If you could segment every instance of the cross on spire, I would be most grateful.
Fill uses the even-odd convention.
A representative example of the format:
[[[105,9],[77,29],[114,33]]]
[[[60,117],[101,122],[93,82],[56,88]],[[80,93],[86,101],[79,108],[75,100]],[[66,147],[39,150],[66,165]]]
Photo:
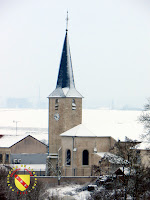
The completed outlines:
[[[67,10],[67,14],[66,23],[66,31],[68,31],[68,20],[69,20],[68,16],[68,12]]]
[[[69,45],[68,34],[67,35],[68,27],[68,13],[67,11],[67,16],[66,20],[67,24],[65,38],[63,46],[62,54],[60,64],[57,81],[56,88],[49,96],[49,98],[57,97],[61,97],[82,98],[82,95],[77,91],[75,87],[73,71],[71,58],[71,54]]]

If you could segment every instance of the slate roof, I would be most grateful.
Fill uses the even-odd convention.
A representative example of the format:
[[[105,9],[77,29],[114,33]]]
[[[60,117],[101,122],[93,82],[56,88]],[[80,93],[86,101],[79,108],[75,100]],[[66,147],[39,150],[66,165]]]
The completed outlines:
[[[82,98],[82,95],[76,90],[74,80],[72,65],[70,49],[69,45],[67,29],[66,32],[63,48],[62,53],[59,70],[58,77],[57,81],[56,88],[49,96],[48,98],[51,97],[71,97]]]

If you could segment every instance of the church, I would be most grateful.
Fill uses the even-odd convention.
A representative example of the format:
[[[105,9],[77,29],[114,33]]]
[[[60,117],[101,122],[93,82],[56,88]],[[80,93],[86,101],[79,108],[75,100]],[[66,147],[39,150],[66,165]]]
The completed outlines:
[[[6,129],[6,135],[4,132],[3,126],[0,136],[0,165],[33,164],[38,167],[44,165],[42,169],[43,173],[41,174],[45,174],[45,164],[46,166],[46,175],[51,176],[61,175],[62,176],[95,176],[105,174],[111,174],[120,167],[129,165],[130,158],[133,151],[137,153],[137,158],[139,158],[139,164],[143,164],[146,168],[150,166],[150,158],[149,154],[150,150],[150,142],[138,142],[135,137],[143,133],[143,126],[138,123],[137,119],[141,112],[133,111],[109,110],[82,110],[82,102],[83,96],[76,90],[68,36],[68,27],[66,30],[60,63],[57,81],[55,90],[48,96],[49,105],[48,114],[48,135],[47,132],[47,123],[43,132],[40,125],[38,133],[35,128],[35,133],[29,132],[27,127],[25,130],[23,126],[21,133],[15,134]],[[41,114],[44,112],[38,112],[31,117],[35,120],[35,115],[39,115],[40,120],[37,121],[38,127],[40,121],[47,121],[47,110],[45,110],[45,115]],[[8,116],[11,114],[5,112],[7,124],[9,126]],[[27,116],[32,113],[27,114],[25,110],[24,116]],[[127,136],[125,141],[123,138]],[[41,172],[41,168],[37,170]]]
[[[107,136],[97,135],[90,131],[86,126],[82,124],[82,100],[83,96],[76,90],[75,84],[72,64],[71,55],[68,37],[68,28],[66,31],[60,64],[57,81],[56,88],[48,97],[49,101],[49,132],[48,159],[50,164],[48,168],[50,172],[49,175],[53,175],[54,168],[57,172],[58,168],[59,168],[63,176],[90,176],[94,175],[93,170],[94,166],[99,166],[103,158],[107,157],[108,164],[106,168],[106,173],[110,173],[113,169],[112,164],[112,158],[114,162],[114,166],[120,166],[123,162],[128,165],[128,161],[122,158],[115,155],[114,147],[117,141],[111,136]]]

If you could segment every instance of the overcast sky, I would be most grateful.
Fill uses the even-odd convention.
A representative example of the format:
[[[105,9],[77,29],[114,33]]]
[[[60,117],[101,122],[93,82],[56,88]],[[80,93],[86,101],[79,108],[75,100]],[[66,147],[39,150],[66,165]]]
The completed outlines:
[[[134,107],[142,107],[146,102],[146,98],[150,97],[150,0],[93,0],[67,0],[52,0],[0,0],[0,98],[14,97],[33,98],[38,97],[40,87],[40,95],[43,100],[55,89],[63,43],[65,35],[66,23],[65,19],[67,10],[69,11],[69,38],[75,82],[77,90],[84,96],[84,107],[87,108],[93,107],[97,108],[102,107],[110,107],[113,101],[116,107],[127,105]]]

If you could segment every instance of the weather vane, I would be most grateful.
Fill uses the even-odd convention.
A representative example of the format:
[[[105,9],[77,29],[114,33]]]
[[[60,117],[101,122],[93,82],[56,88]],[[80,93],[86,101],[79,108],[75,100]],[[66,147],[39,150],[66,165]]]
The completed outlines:
[[[69,20],[68,16],[68,12],[67,10],[67,14],[66,23],[66,31],[68,31],[68,20]]]

